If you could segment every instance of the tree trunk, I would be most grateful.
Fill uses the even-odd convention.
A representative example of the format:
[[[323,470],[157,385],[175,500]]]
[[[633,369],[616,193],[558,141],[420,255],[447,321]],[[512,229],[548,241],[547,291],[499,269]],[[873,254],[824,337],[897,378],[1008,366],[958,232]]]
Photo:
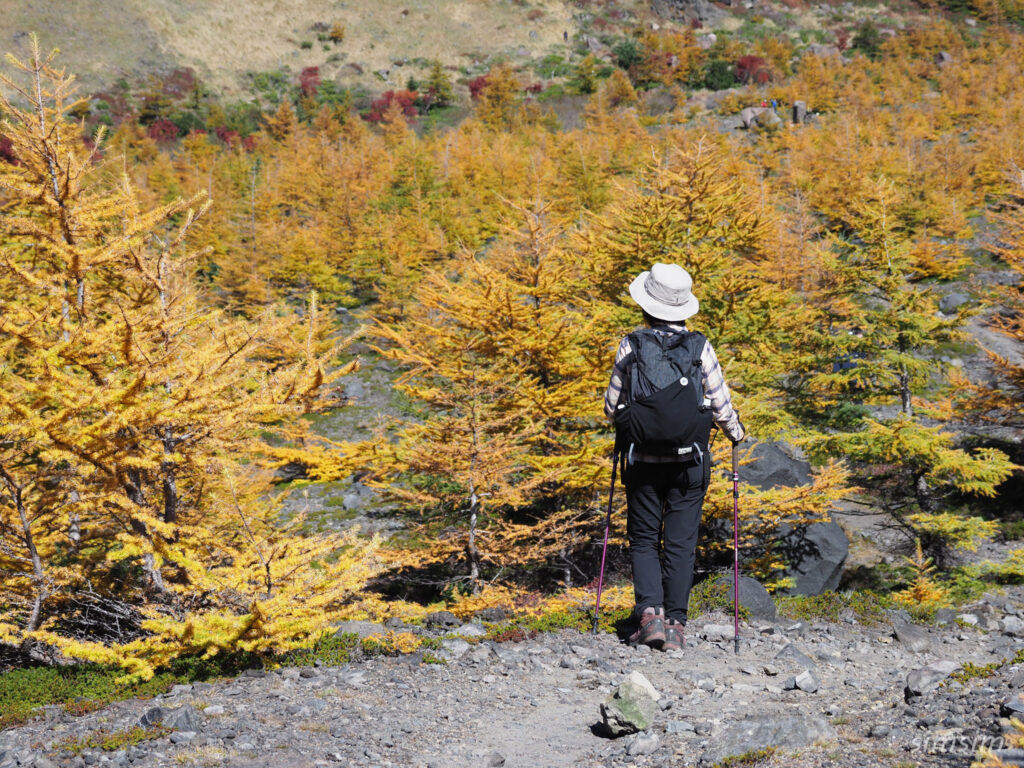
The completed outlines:
[[[22,539],[28,551],[33,571],[32,581],[35,591],[33,602],[33,607],[25,627],[25,632],[32,632],[38,629],[41,623],[43,604],[49,596],[45,575],[35,542],[30,520],[24,505],[23,494],[23,489],[4,468],[0,466],[0,477],[11,495],[18,513],[22,531]]]
[[[479,593],[480,565],[479,551],[476,544],[476,534],[479,506],[479,500],[475,491],[471,487],[469,529],[466,549],[469,568],[469,576],[473,594]]]
[[[164,522],[173,523],[177,522],[179,502],[178,491],[176,485],[176,476],[173,462],[166,458],[162,463],[161,470],[163,477],[162,481],[164,501]],[[166,427],[163,442],[164,455],[166,457],[173,453],[175,444],[171,427]]]
[[[922,473],[916,478],[915,485],[915,495],[921,512],[931,514],[935,512],[937,507],[926,478]]]
[[[144,497],[142,491],[142,484],[141,469],[131,468],[126,471],[128,481],[125,486],[125,493],[133,503],[140,508],[144,506]],[[156,566],[155,556],[151,553],[146,553],[143,558],[143,568],[149,579],[152,587],[163,594],[166,590],[160,569]],[[138,535],[148,539],[151,538],[148,530],[144,523],[136,518],[132,518],[130,522],[133,531]]]

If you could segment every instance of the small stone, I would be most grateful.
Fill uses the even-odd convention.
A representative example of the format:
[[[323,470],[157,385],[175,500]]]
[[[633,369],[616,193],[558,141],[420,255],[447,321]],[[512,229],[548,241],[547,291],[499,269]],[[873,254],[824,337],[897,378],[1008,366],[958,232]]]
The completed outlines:
[[[625,680],[638,686],[646,692],[653,700],[657,701],[661,699],[661,695],[644,675],[637,671],[631,671]]]
[[[908,702],[911,697],[923,695],[937,689],[940,683],[961,666],[953,661],[937,661],[922,668],[913,671],[907,676],[905,690],[905,698]]]
[[[613,737],[645,730],[650,727],[659,710],[656,696],[651,696],[649,691],[654,689],[648,681],[646,687],[630,678],[619,685],[610,697],[600,705],[600,714],[607,730]],[[630,673],[641,677],[639,673]]]
[[[190,684],[174,684],[172,688],[168,695],[171,696],[177,696],[192,692],[193,686]]]
[[[1005,717],[1010,717],[1020,719],[1024,712],[1024,698],[1017,696],[1001,704],[1000,710],[1000,716]]]
[[[471,647],[467,641],[460,638],[445,638],[442,642],[442,646],[449,660],[461,658]]]
[[[775,655],[775,660],[780,661],[793,663],[794,665],[808,669],[814,669],[817,667],[816,662],[803,652],[793,643],[789,643]]]
[[[806,637],[809,633],[809,625],[803,621],[799,621],[785,628],[784,632],[788,635],[795,635],[801,637]]]
[[[672,734],[689,733],[695,733],[696,730],[694,724],[688,721],[670,721],[666,726],[666,733]]]
[[[921,653],[930,649],[931,645],[931,639],[926,630],[921,627],[909,624],[899,624],[894,627],[894,634],[899,642],[915,653]]]
[[[1020,637],[1024,636],[1024,620],[1012,615],[1003,616],[1002,623],[1002,630],[1005,635],[1016,637]]]
[[[700,636],[712,641],[727,640],[731,640],[734,636],[734,626],[730,624],[706,624],[697,632]]]
[[[222,705],[211,705],[206,707],[203,711],[204,714],[208,716],[217,716],[225,714],[225,707]]]
[[[429,627],[457,627],[463,624],[455,615],[448,611],[439,611],[428,614],[424,617],[425,624]]]
[[[170,735],[170,741],[175,744],[190,744],[196,737],[198,733],[191,731],[176,731]]]
[[[970,613],[964,613],[956,615],[956,620],[963,624],[966,624],[972,626],[977,626],[979,623],[979,618],[977,615]]]
[[[299,672],[299,676],[304,679],[309,679],[314,678],[319,676],[320,674],[319,670],[314,667],[302,667]]]
[[[888,736],[891,730],[889,726],[884,724],[873,724],[868,731],[868,736],[872,738],[882,738]]]
[[[485,765],[489,768],[500,768],[506,764],[506,757],[497,751],[494,751],[487,755]]]
[[[1009,687],[1015,689],[1024,688],[1024,665],[1015,671],[1009,681]]]
[[[626,751],[628,755],[632,756],[647,755],[652,754],[660,748],[660,739],[656,734],[650,733],[644,733],[637,736],[629,745]]]
[[[356,634],[360,639],[364,639],[372,635],[383,634],[386,628],[383,625],[366,621],[346,621],[336,625],[335,637],[340,637],[346,634]]]
[[[461,637],[482,637],[487,634],[487,630],[478,624],[468,623],[451,630],[451,634]]]
[[[819,687],[819,683],[813,674],[809,670],[805,670],[795,677],[795,685],[801,690],[807,693],[813,693],[818,691]]]

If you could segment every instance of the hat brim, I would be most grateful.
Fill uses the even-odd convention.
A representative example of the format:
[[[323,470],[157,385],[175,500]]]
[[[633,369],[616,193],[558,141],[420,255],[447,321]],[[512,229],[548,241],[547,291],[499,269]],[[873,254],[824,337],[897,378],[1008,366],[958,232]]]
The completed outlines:
[[[646,291],[644,285],[650,271],[644,271],[629,285],[629,292],[634,301],[651,316],[664,321],[683,321],[696,314],[699,308],[699,303],[696,297],[691,293],[689,300],[678,306],[667,305],[651,297]]]

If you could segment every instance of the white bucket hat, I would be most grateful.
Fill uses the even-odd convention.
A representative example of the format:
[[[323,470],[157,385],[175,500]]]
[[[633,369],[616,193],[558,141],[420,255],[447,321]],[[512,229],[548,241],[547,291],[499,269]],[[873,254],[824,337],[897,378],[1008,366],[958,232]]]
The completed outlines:
[[[681,267],[674,264],[655,263],[651,269],[640,274],[631,284],[629,288],[630,295],[642,309],[655,318],[666,321],[683,321],[697,313],[699,306],[698,300],[692,293],[692,277]]]

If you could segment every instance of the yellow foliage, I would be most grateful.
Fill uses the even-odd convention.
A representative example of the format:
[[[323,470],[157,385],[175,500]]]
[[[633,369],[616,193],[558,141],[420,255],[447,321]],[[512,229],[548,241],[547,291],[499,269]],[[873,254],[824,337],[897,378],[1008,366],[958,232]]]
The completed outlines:
[[[248,322],[203,303],[192,276],[200,254],[188,249],[185,238],[210,206],[198,196],[145,210],[128,179],[100,165],[65,119],[72,81],[53,68],[34,40],[29,62],[11,61],[30,86],[0,77],[29,106],[22,108],[0,96],[0,107],[20,164],[0,164],[7,214],[0,222],[0,296],[24,295],[18,304],[6,302],[0,329],[0,421],[0,579],[4,588],[0,621],[9,640],[50,643],[72,657],[122,665],[131,676],[146,678],[176,654],[239,649],[261,652],[289,648],[313,635],[377,569],[372,555],[378,543],[345,536],[304,537],[300,516],[286,522],[265,497],[269,479],[250,470],[265,454],[264,436],[286,434],[299,417],[327,404],[323,391],[353,366],[334,366],[339,349],[312,293],[300,318],[289,306],[273,305]],[[96,597],[118,603],[140,617],[141,638],[121,645],[78,641],[68,605]]]
[[[950,605],[949,591],[933,580],[932,575],[935,570],[931,559],[924,556],[919,539],[916,543],[916,552],[914,557],[905,559],[914,572],[914,580],[906,589],[892,593],[891,598],[896,605],[902,607],[914,616],[925,617],[930,616],[936,610]]]

